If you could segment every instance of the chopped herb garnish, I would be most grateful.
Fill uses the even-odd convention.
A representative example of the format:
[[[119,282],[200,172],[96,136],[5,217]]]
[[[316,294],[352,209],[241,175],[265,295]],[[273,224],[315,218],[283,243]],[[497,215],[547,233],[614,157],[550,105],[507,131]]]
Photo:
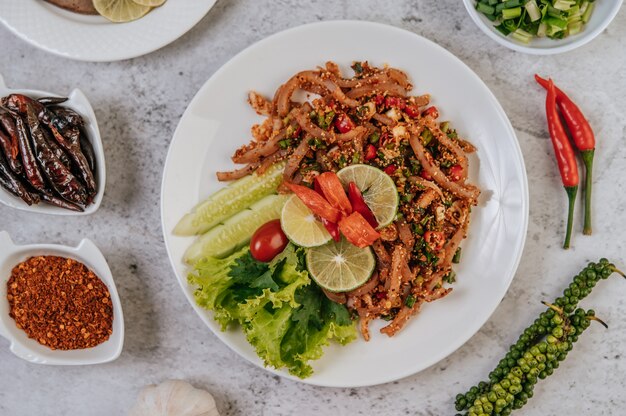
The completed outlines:
[[[455,283],[456,279],[456,272],[452,270],[449,273],[444,276],[442,280],[446,283],[450,284]]]
[[[422,141],[426,147],[430,142],[431,142],[434,137],[432,132],[428,129],[424,129],[421,134]]]
[[[456,264],[457,264],[460,262],[461,256],[461,247],[458,247],[453,257],[452,262]]]
[[[405,305],[410,308],[412,308],[414,305],[416,301],[416,298],[412,295],[408,295],[405,301]]]

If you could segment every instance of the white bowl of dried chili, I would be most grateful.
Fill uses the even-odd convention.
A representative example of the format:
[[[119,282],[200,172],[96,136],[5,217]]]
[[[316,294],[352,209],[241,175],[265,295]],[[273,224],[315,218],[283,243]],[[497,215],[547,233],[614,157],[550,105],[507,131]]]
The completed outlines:
[[[85,365],[109,362],[119,357],[123,346],[124,336],[124,320],[120,301],[110,269],[103,255],[93,242],[85,238],[75,247],[50,244],[16,245],[6,231],[0,231],[0,335],[10,341],[10,349],[16,356],[32,363],[52,365]],[[38,256],[54,256],[72,260],[74,264],[83,265],[102,282],[108,291],[107,305],[112,311],[111,332],[107,339],[93,347],[77,349],[52,349],[29,337],[25,331],[17,326],[16,321],[10,314],[12,310],[8,295],[13,290],[8,283],[16,265]],[[55,296],[47,292],[39,301],[47,301]],[[80,298],[72,298],[73,303],[79,302]],[[28,294],[36,300],[36,294]],[[42,307],[35,304],[32,307]]]
[[[106,182],[106,168],[104,150],[97,120],[93,108],[84,93],[79,89],[75,89],[65,96],[67,100],[59,105],[69,108],[79,114],[83,120],[82,132],[87,141],[91,144],[95,166],[93,171],[96,187],[96,192],[91,203],[83,207],[83,211],[70,210],[42,202],[30,205],[0,186],[0,203],[19,210],[52,215],[71,216],[89,215],[95,213],[99,208],[103,199]],[[22,94],[34,99],[45,97],[61,97],[57,94],[39,90],[9,88],[6,84],[1,73],[0,76],[0,98],[13,94]]]

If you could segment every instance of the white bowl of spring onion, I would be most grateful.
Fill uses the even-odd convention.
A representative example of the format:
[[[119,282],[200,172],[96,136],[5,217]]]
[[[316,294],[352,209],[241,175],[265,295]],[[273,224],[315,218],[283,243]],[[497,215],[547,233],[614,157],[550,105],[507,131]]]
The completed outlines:
[[[463,0],[465,6],[472,19],[483,32],[495,41],[508,48],[519,52],[537,55],[548,55],[566,52],[587,44],[607,28],[618,12],[624,0],[597,0],[593,1],[561,0]],[[516,28],[511,31],[513,21],[525,16],[535,24],[524,28]],[[548,35],[564,37],[555,39]]]

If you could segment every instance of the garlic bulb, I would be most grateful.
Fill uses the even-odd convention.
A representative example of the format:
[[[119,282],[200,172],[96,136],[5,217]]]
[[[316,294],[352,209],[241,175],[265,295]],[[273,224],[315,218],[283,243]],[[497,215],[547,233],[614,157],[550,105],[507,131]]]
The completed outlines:
[[[150,385],[145,387],[140,393],[134,406],[130,411],[129,416],[219,416],[214,398],[211,394],[204,390],[194,388],[191,384],[181,380],[169,380],[157,385]]]

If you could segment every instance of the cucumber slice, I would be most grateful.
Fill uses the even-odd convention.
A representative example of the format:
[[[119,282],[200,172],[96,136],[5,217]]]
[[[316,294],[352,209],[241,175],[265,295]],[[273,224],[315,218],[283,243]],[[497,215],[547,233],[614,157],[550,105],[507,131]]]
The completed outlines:
[[[269,195],[276,193],[278,187],[282,181],[282,175],[285,163],[273,164],[262,176],[255,173],[242,178],[221,189],[196,206],[191,213],[185,215],[174,228],[173,233],[180,236],[189,236],[204,233],[234,215],[248,208],[256,202]]]
[[[184,260],[191,265],[206,257],[223,258],[229,255],[249,242],[254,232],[262,225],[271,220],[280,218],[282,209],[289,195],[269,195],[249,207],[231,217],[222,224],[215,227],[197,239],[185,252]]]

